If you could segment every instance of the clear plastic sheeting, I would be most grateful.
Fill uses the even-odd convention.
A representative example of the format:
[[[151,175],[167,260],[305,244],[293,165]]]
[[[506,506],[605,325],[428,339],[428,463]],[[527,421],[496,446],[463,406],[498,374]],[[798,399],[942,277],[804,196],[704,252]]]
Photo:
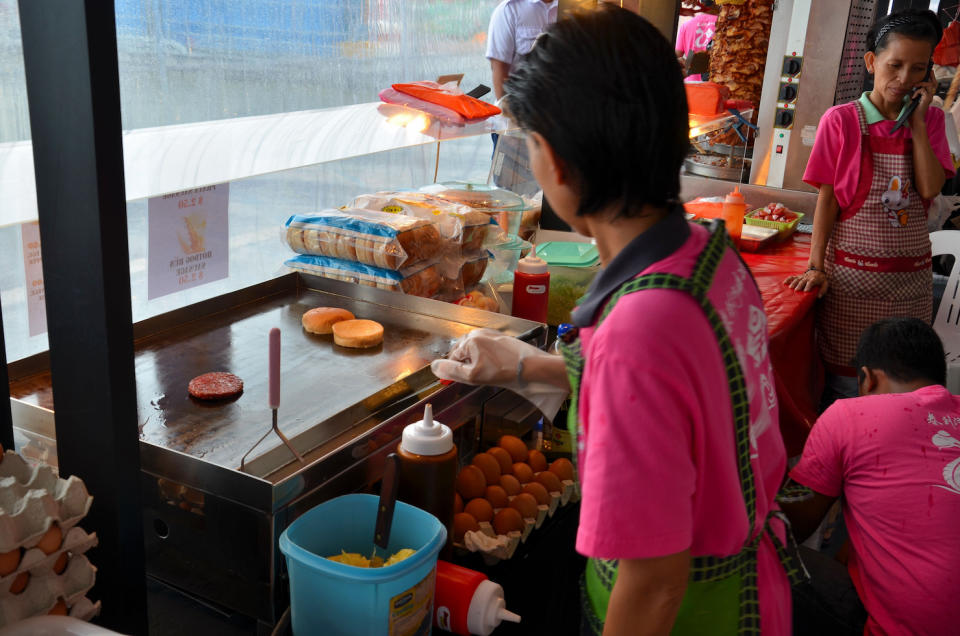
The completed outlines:
[[[479,83],[491,84],[489,63],[484,56],[489,18],[498,0],[181,0],[115,0],[124,128],[129,129],[349,105],[375,101],[378,91],[399,81],[434,80],[440,75],[464,73],[463,85],[469,90]]]

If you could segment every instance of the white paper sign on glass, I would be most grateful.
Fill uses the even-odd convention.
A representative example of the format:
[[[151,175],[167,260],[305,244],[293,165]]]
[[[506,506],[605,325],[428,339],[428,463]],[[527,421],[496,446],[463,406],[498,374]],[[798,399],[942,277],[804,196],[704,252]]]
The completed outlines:
[[[38,222],[35,221],[21,224],[21,230],[22,250],[24,261],[29,331],[30,338],[47,332],[47,323],[45,309],[45,292],[42,265],[42,257]]]
[[[229,184],[224,183],[151,198],[148,203],[148,296],[149,300],[225,278],[229,275],[229,229],[228,222]]]

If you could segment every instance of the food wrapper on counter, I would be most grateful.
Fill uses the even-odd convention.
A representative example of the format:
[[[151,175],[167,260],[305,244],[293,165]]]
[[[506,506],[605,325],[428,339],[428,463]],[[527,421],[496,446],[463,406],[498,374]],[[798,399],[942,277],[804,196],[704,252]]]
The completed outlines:
[[[454,83],[440,84],[430,81],[392,84],[392,89],[399,92],[451,110],[470,120],[481,120],[501,113],[500,108],[464,94]]]
[[[404,215],[435,223],[442,240],[450,243],[464,252],[476,251],[482,248],[486,240],[491,221],[490,216],[465,205],[443,200],[424,193],[414,192],[380,192],[358,196],[350,207]]]
[[[420,111],[433,117],[445,124],[461,126],[484,120],[484,118],[474,120],[466,118],[457,112],[443,106],[429,102],[396,90],[391,87],[380,91],[379,96],[382,102],[397,106],[403,106]]]
[[[420,297],[432,298],[441,290],[442,278],[436,262],[422,263],[399,271],[371,266],[366,264],[323,256],[305,255],[301,254],[285,262],[286,267],[309,274],[381,289],[401,292]]]
[[[327,210],[311,215],[293,215],[285,223],[287,244],[296,252],[303,255],[321,256],[359,263],[390,270],[398,270],[431,260],[442,250],[443,242],[435,223],[423,219],[377,211],[350,208],[341,210]]]

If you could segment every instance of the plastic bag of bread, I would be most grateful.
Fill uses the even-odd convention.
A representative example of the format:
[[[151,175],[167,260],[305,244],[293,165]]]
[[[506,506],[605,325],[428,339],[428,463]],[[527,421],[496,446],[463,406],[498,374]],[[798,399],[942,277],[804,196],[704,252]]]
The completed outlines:
[[[464,253],[478,250],[483,246],[487,236],[487,230],[491,222],[489,215],[465,205],[433,197],[426,193],[412,192],[380,192],[358,196],[353,202],[351,207],[406,215],[436,223],[441,238],[459,246]]]
[[[416,296],[431,298],[440,291],[442,279],[436,262],[421,263],[399,271],[372,266],[361,263],[323,256],[305,255],[301,254],[284,262],[287,267],[304,273],[381,289],[401,292]]]
[[[436,256],[444,246],[435,223],[419,218],[370,210],[348,208],[340,210],[325,210],[316,214],[291,216],[286,223],[286,240],[291,249],[301,254],[323,256],[361,263],[385,269],[397,270],[430,260]]]
[[[439,266],[442,279],[441,298],[452,302],[461,297],[468,291],[474,288],[480,281],[487,267],[490,253],[484,250],[463,256],[455,260],[441,259]]]

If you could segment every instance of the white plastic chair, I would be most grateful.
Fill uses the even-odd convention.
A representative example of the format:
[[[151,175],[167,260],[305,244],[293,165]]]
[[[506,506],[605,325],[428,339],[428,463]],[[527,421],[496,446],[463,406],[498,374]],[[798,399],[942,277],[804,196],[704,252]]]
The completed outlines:
[[[945,350],[947,363],[947,387],[951,394],[960,394],[960,230],[944,230],[930,233],[933,256],[950,255],[956,257],[945,290],[932,326],[941,338]]]

